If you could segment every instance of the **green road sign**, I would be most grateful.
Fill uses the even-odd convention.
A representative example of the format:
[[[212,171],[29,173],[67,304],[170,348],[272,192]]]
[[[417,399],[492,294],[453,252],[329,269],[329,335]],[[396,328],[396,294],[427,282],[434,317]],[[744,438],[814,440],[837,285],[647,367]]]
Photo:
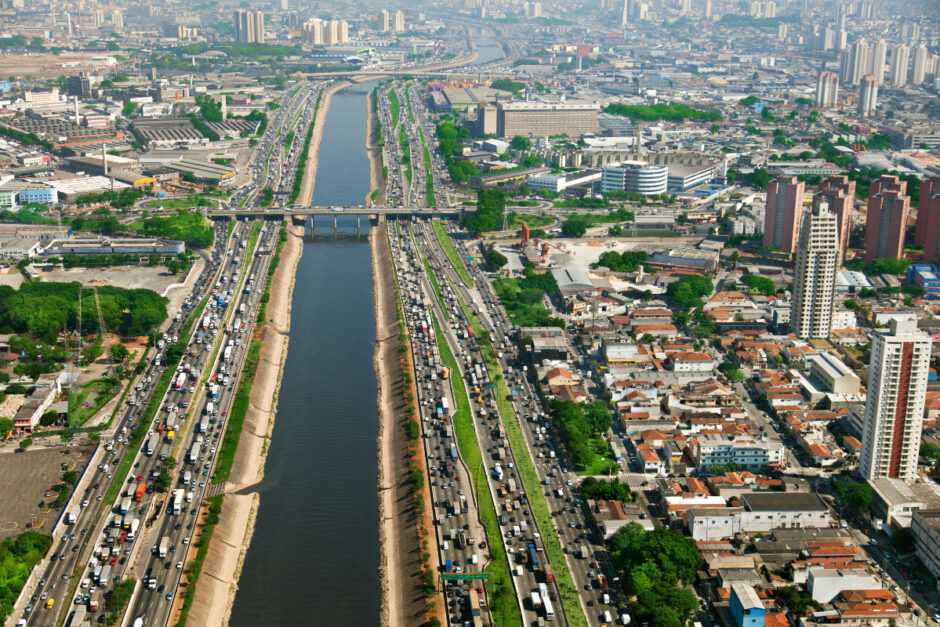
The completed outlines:
[[[486,390],[487,389],[494,389],[495,387],[494,385],[490,384],[484,386]]]
[[[446,573],[441,575],[443,580],[485,580],[489,578],[489,573]]]

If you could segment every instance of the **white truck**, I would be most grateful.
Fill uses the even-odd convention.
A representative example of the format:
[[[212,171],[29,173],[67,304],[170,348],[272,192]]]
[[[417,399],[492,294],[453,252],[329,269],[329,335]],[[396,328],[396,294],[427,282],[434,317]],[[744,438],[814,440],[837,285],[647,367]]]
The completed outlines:
[[[169,546],[169,536],[164,536],[161,540],[157,550],[158,555],[161,559],[165,558],[167,554]]]

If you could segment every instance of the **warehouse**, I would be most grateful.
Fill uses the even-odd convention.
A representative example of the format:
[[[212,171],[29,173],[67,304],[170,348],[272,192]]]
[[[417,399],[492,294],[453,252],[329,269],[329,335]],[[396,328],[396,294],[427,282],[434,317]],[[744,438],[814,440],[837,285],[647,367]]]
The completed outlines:
[[[102,176],[87,176],[68,179],[58,179],[49,181],[49,185],[58,192],[59,201],[71,204],[77,199],[84,195],[100,193],[108,191],[118,191],[130,187],[125,183]]]
[[[185,252],[185,243],[181,241],[152,238],[123,238],[104,236],[96,237],[61,239],[52,240],[39,254],[43,257],[62,257],[70,254],[79,255],[135,254],[144,255],[155,253],[162,255],[177,255]]]
[[[235,169],[228,165],[223,165],[208,161],[201,161],[193,159],[184,158],[179,160],[166,162],[164,167],[186,174],[190,174],[197,179],[206,180],[216,180],[223,184],[229,182],[234,179],[236,173]]]
[[[156,147],[169,147],[178,145],[207,144],[208,140],[198,131],[188,119],[163,119],[159,120],[134,121],[133,130],[135,134],[143,143]]]

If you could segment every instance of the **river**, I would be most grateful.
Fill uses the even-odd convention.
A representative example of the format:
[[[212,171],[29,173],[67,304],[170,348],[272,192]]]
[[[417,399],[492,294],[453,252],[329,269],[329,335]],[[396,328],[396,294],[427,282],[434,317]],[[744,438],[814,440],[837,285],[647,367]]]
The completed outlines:
[[[266,464],[264,481],[258,486],[260,505],[254,536],[243,567],[230,622],[235,627],[298,625],[374,625],[378,622],[380,599],[376,437],[378,433],[377,390],[372,361],[375,341],[373,288],[367,232],[369,223],[363,219],[361,238],[356,238],[356,218],[340,216],[339,237],[333,240],[333,219],[323,218],[316,223],[316,238],[307,238],[298,267],[292,301],[290,342],[281,385],[276,420]],[[320,148],[313,205],[360,205],[370,189],[368,163],[364,149],[367,102],[373,83],[353,86],[333,95]]]

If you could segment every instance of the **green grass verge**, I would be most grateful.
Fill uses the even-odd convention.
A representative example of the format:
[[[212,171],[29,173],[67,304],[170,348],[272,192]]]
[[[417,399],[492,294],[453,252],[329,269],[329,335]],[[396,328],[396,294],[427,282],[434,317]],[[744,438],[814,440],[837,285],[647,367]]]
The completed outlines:
[[[464,285],[469,288],[473,285],[472,280],[462,260],[453,245],[442,223],[439,219],[434,219],[432,224],[435,235],[449,261],[453,266]]]
[[[286,224],[282,223],[280,228],[277,242],[272,260],[269,266],[268,279],[266,283],[264,292],[260,300],[259,310],[256,322],[259,326],[267,323],[266,317],[267,307],[270,298],[271,280],[278,266],[282,250],[287,240],[287,235]]]
[[[418,130],[422,145],[423,158],[426,176],[426,204],[429,206],[437,206],[434,190],[433,168],[429,150],[426,144],[423,131],[419,126]],[[410,108],[410,100],[409,105]]]
[[[512,229],[520,229],[524,222],[530,229],[555,225],[555,219],[551,216],[543,214],[541,215],[522,213],[511,211],[507,214],[507,228]]]
[[[491,344],[488,335],[461,299],[460,304],[478,342],[483,360],[495,386],[494,394],[497,402],[497,409],[503,422],[530,505],[543,539],[546,551],[553,568],[563,608],[570,627],[587,627],[587,622],[580,604],[577,588],[574,583],[549,509],[518,419],[510,400],[510,392],[503,376],[496,353]]]
[[[406,102],[407,109],[409,116],[410,121],[413,123],[415,122],[415,118],[412,107],[410,96],[410,89],[413,83],[409,83],[405,85],[404,90]]]
[[[390,113],[392,120],[392,127],[393,129],[398,127],[400,114],[400,102],[397,93],[394,88],[388,90],[387,94],[387,98],[389,105]]]
[[[288,200],[287,205],[293,205],[299,195],[304,174],[305,167],[309,152],[309,148],[317,118],[322,97],[322,88],[317,97],[314,108],[314,112],[312,116],[298,161],[293,184]]]
[[[401,159],[402,163],[406,164],[405,176],[411,185],[413,174],[411,162],[411,152],[406,129],[402,126],[399,130],[399,148],[401,155]]]
[[[121,390],[124,385],[116,380],[109,381],[100,379],[82,385],[79,393],[70,396],[69,400],[68,423],[70,427],[77,427],[82,425],[95,414]],[[82,407],[89,396],[94,393],[90,407]]]
[[[459,450],[464,462],[471,471],[482,523],[486,532],[488,548],[492,558],[484,571],[491,575],[488,583],[490,610],[496,625],[522,627],[523,621],[517,600],[507,555],[501,539],[496,510],[489,490],[485,467],[473,423],[473,418],[464,383],[456,360],[433,311],[431,314],[442,362],[455,374],[450,379],[454,391],[456,408],[452,418]]]
[[[220,494],[216,496],[210,501],[209,512],[205,518],[201,536],[196,543],[198,548],[196,557],[187,564],[188,574],[188,584],[184,590],[184,600],[179,617],[174,627],[183,627],[187,624],[188,615],[195,595],[196,587],[214,530],[218,522],[224,496]]]
[[[224,433],[219,445],[217,456],[217,461],[212,479],[212,484],[221,484],[228,480],[241,434],[243,424],[248,407],[251,392],[263,344],[262,340],[252,340],[248,345],[245,363],[240,376],[238,385]]]

